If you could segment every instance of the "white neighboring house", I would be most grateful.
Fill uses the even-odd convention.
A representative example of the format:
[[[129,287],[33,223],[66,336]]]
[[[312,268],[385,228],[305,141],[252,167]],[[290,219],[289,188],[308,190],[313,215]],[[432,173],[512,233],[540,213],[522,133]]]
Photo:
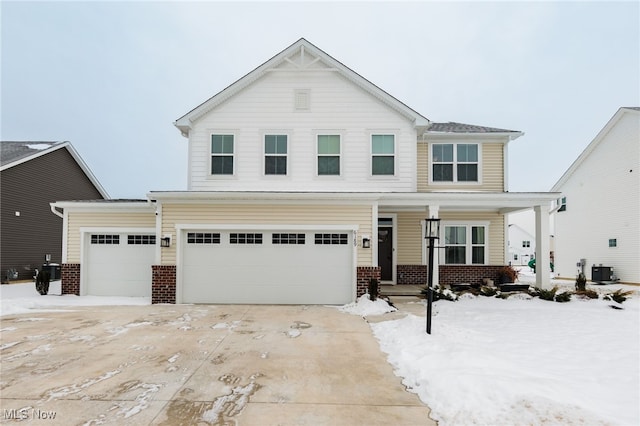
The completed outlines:
[[[511,223],[508,227],[508,237],[509,245],[508,249],[509,253],[509,260],[512,265],[527,265],[529,261],[535,257],[535,237],[521,226],[517,224]]]
[[[581,259],[585,259],[584,271],[588,279],[594,279],[592,268],[601,266],[613,268],[613,274],[623,283],[640,284],[640,107],[620,108],[553,187],[551,191],[562,192],[562,197],[555,202],[555,269],[560,277],[575,278],[578,269],[577,264]]]

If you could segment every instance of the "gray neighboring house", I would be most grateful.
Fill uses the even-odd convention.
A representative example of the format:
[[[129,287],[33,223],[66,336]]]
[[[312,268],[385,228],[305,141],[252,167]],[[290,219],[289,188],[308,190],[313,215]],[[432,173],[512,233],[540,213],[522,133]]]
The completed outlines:
[[[51,212],[50,203],[59,200],[109,199],[107,193],[70,143],[66,141],[51,142],[1,141],[0,146],[0,267],[2,281],[32,279],[35,268],[41,268],[47,254],[51,255],[51,263],[61,263],[63,220]]]

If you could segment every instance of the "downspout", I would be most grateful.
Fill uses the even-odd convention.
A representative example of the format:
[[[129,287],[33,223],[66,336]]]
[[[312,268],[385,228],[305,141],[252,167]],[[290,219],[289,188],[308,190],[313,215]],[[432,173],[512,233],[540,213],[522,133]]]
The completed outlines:
[[[56,209],[55,204],[56,203],[50,203],[50,208],[52,213],[61,218],[64,219],[64,217],[63,213],[62,213]]]

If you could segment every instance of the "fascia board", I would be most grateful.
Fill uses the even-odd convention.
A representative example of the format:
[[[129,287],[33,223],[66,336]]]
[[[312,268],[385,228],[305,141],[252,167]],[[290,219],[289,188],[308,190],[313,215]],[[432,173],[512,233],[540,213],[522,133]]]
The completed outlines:
[[[107,202],[93,201],[89,202],[71,201],[58,201],[58,202],[49,203],[52,208],[61,209],[67,212],[102,212],[106,211],[113,212],[155,212],[155,206],[151,203],[147,201],[117,202]]]
[[[190,203],[225,203],[229,202],[250,203],[304,202],[322,204],[328,201],[335,202],[342,202],[352,204],[358,203],[369,204],[378,199],[378,194],[366,193],[334,193],[322,192],[318,193],[302,192],[220,192],[195,191],[180,191],[176,192],[150,192],[147,196],[149,200],[163,204]]]

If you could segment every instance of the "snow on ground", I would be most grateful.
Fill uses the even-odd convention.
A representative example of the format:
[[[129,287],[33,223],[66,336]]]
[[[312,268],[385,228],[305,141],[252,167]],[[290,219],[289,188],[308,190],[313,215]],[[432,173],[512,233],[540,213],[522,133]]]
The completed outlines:
[[[6,284],[0,285],[0,316],[2,316],[32,312],[46,312],[58,307],[89,306],[120,305],[150,305],[150,297],[117,297],[61,295],[61,281],[53,281],[50,285],[48,294],[43,296],[38,293],[33,282],[17,284]]]
[[[338,308],[340,311],[351,314],[361,316],[378,315],[396,311],[396,308],[392,307],[385,301],[381,299],[376,299],[375,301],[371,301],[368,294],[364,294],[358,298],[356,302],[348,304]]]
[[[621,310],[612,309],[609,302],[602,300],[574,300],[564,303],[514,297],[507,299],[467,296],[456,302],[442,301],[435,302],[431,336],[425,333],[425,317],[409,314],[404,318],[370,324],[372,329],[388,359],[409,390],[416,393],[432,410],[432,417],[442,425],[546,425],[551,424],[640,425],[640,301],[637,290],[634,297],[624,302]]]

